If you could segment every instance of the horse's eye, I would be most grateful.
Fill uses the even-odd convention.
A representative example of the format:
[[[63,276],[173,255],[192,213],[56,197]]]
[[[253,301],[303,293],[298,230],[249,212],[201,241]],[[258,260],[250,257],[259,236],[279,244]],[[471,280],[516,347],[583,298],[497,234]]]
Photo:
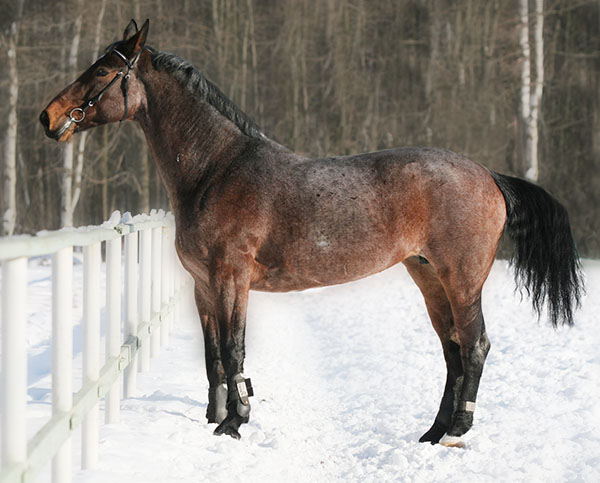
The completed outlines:
[[[96,76],[100,76],[102,77],[108,75],[108,71],[102,68],[101,68],[96,72]]]

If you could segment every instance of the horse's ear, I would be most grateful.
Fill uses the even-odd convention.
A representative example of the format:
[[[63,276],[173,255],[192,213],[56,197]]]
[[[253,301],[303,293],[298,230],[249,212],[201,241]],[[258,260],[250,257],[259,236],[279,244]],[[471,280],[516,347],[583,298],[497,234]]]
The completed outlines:
[[[123,36],[123,40],[127,40],[131,37],[136,33],[137,33],[138,29],[137,25],[134,19],[131,19],[131,20],[125,30]]]
[[[149,19],[147,19],[141,28],[128,40],[128,44],[133,54],[137,54],[145,45],[148,32],[149,28]]]

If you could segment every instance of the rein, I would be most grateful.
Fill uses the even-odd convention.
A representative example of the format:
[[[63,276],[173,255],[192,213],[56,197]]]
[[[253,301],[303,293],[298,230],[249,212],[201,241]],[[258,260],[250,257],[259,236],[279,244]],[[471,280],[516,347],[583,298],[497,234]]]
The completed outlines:
[[[122,77],[122,85],[121,83],[124,99],[124,114],[120,122],[126,119],[128,110],[128,84],[130,77],[130,72],[135,66],[139,58],[142,51],[141,49],[133,60],[134,61],[129,61],[126,56],[113,47],[111,50],[102,56],[103,57],[111,52],[116,54],[125,62],[127,69],[126,73],[124,69],[120,70],[107,85],[103,88],[82,107],[77,107],[71,110],[69,114],[70,122],[78,123],[82,122],[85,118],[87,110],[94,105],[99,102],[106,91],[115,84],[118,79]]]

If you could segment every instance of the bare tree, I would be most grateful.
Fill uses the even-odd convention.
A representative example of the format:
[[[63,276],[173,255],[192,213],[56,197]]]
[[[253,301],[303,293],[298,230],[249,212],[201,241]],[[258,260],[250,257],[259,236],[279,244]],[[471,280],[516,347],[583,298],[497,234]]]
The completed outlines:
[[[536,5],[535,18],[536,22],[535,29],[535,51],[536,55],[535,60],[536,71],[535,88],[531,98],[531,120],[528,127],[528,137],[529,165],[525,175],[529,179],[533,181],[538,181],[539,175],[539,158],[538,154],[539,134],[539,112],[541,108],[541,103],[543,91],[544,73],[544,45],[543,36],[544,14],[544,0],[536,0]]]
[[[74,197],[73,182],[73,171],[74,145],[72,140],[66,143],[63,153],[63,168],[61,198],[61,226],[73,226],[73,215],[75,206],[73,202]],[[68,71],[72,76],[76,75],[77,69],[77,61],[81,36],[82,14],[82,10],[83,0],[78,0],[77,9],[78,7],[78,13],[75,21],[73,38],[70,46],[68,60]]]
[[[17,6],[17,13],[3,38],[7,48],[9,79],[9,102],[8,123],[5,140],[4,153],[4,211],[2,221],[2,235],[12,235],[15,229],[17,213],[16,202],[16,191],[17,175],[16,171],[18,119],[17,114],[19,87],[19,82],[17,62],[17,50],[19,27],[19,23],[22,13],[24,0],[20,0]]]
[[[532,89],[531,72],[531,61],[529,31],[529,15],[528,0],[520,0],[520,17],[521,21],[520,42],[522,53],[521,78],[521,114],[525,127],[526,142],[525,151],[525,178],[535,182],[539,177],[539,161],[538,156],[539,130],[539,113],[543,91],[544,71],[544,45],[543,40],[544,6],[543,0],[536,0],[535,19],[535,58],[536,74],[534,90]]]
[[[77,150],[76,165],[74,173],[74,180],[72,186],[72,194],[70,204],[70,208],[71,226],[72,224],[74,211],[79,201],[81,192],[82,175],[85,155],[85,149],[88,132],[85,131],[80,135]],[[98,14],[94,39],[94,45],[92,55],[92,61],[95,61],[99,53],[102,26],[106,5],[106,0],[102,0]]]

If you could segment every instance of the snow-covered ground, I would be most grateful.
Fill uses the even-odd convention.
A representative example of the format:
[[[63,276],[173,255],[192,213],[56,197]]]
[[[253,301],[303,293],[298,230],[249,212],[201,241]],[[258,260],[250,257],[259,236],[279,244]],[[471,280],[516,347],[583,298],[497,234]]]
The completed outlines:
[[[521,303],[505,261],[496,262],[484,291],[484,313],[492,345],[480,389],[474,427],[466,437],[466,449],[453,449],[416,442],[433,421],[443,389],[445,368],[439,343],[427,317],[421,295],[401,265],[365,280],[341,286],[288,294],[252,293],[248,317],[246,375],[252,378],[255,394],[250,424],[241,427],[242,441],[212,435],[215,425],[206,425],[207,383],[205,377],[201,329],[192,308],[185,309],[171,337],[171,346],[152,362],[152,372],[139,375],[139,396],[122,402],[121,424],[100,427],[100,467],[92,472],[79,470],[78,431],[74,438],[74,480],[79,483],[223,482],[434,481],[491,481],[600,482],[600,261],[584,261],[588,295],[572,329],[552,329],[544,320],[536,322],[527,299]],[[32,434],[50,412],[50,269],[41,258],[30,260],[28,305],[29,381],[29,429]],[[76,318],[81,314],[81,265],[76,265],[74,275]],[[75,327],[76,367],[80,362],[79,326]]]

